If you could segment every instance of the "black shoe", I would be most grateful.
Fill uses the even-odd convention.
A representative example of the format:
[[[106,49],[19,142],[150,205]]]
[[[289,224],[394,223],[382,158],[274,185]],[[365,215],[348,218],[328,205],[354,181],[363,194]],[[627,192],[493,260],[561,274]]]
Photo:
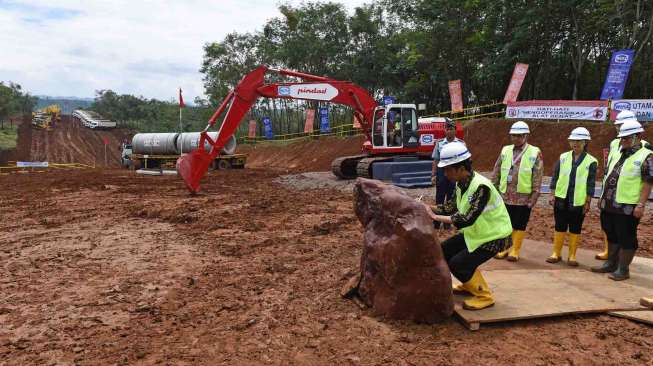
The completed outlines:
[[[595,267],[591,267],[591,271],[597,273],[610,273],[616,271],[618,267],[619,249],[619,243],[608,243],[608,257],[606,261],[600,266]]]
[[[630,278],[629,273],[629,265],[631,264],[634,257],[635,251],[634,249],[621,249],[618,264],[618,268],[612,273],[608,277],[613,280],[618,281],[626,280]]]

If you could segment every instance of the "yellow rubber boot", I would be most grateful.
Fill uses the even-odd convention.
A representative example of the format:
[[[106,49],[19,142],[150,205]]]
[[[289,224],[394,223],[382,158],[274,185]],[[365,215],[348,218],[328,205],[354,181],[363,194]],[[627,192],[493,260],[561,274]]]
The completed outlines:
[[[512,237],[513,244],[507,259],[508,261],[515,262],[519,260],[519,255],[523,240],[525,236],[526,231],[517,230],[513,230]]]
[[[554,231],[553,250],[553,254],[545,260],[549,263],[556,263],[561,260],[561,256],[562,248],[564,243],[565,233],[563,232]]]
[[[608,258],[608,243],[607,236],[604,231],[603,233],[604,245],[604,251],[595,255],[595,258],[599,260],[607,260]]]
[[[581,236],[580,234],[575,234],[569,233],[569,254],[567,264],[570,266],[578,266],[579,264],[576,259],[576,253],[578,246],[580,242]]]
[[[465,288],[464,284],[459,284],[457,285],[452,287],[452,289],[453,293],[462,294],[468,294],[466,295],[472,294]]]
[[[510,248],[507,249],[498,253],[493,257],[496,259],[503,259],[507,256],[510,251]]]
[[[479,270],[476,270],[471,279],[462,285],[475,297],[465,300],[463,303],[463,308],[469,310],[480,310],[494,305],[494,301],[489,290],[489,287],[485,281]]]

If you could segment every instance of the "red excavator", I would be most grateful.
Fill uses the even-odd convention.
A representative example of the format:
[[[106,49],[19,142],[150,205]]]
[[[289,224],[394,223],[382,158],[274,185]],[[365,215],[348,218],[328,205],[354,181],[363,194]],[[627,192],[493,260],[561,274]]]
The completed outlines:
[[[181,156],[177,162],[177,170],[184,180],[191,193],[199,192],[199,183],[211,164],[232,135],[246,114],[259,97],[296,99],[320,101],[343,104],[352,108],[355,116],[361,123],[366,138],[360,155],[340,157],[332,161],[332,171],[339,178],[350,179],[359,176],[373,178],[373,163],[384,162],[395,159],[400,156],[404,159],[428,159],[436,139],[444,136],[445,119],[441,118],[433,118],[418,122],[415,104],[391,104],[379,106],[365,89],[348,81],[341,81],[284,69],[277,70],[261,66],[245,76],[227,96],[210,119],[200,138],[199,147],[191,153]],[[308,81],[264,84],[264,76],[270,71],[287,76],[300,78]],[[207,133],[226,108],[227,111],[217,136],[214,141]],[[204,149],[206,140],[211,145],[210,152]],[[457,126],[457,135],[462,136],[462,128]]]

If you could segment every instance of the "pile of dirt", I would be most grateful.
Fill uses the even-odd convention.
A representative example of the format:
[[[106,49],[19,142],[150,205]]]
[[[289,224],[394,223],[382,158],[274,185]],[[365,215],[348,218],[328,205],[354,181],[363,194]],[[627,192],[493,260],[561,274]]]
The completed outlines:
[[[364,136],[346,138],[324,138],[317,140],[303,140],[299,142],[282,145],[263,143],[256,145],[238,145],[238,152],[249,154],[248,167],[259,167],[278,168],[294,172],[329,171],[332,160],[341,156],[360,154]],[[592,136],[592,140],[589,146],[589,152],[602,162],[603,156],[602,149],[607,147],[616,135],[612,124],[604,123],[582,122],[528,121],[531,131],[529,142],[541,148],[544,158],[545,174],[550,175],[560,154],[570,149],[567,138],[573,128],[581,126],[588,128]],[[491,171],[502,147],[510,143],[508,131],[514,120],[498,119],[481,119],[464,123],[465,140],[473,155],[475,169],[481,171]],[[644,137],[648,141],[653,141],[653,129],[648,127]]]
[[[124,138],[129,139],[130,135],[127,131],[119,129],[105,130],[94,130],[84,127],[70,116],[62,116],[62,120],[50,130],[31,129],[31,137],[30,160],[35,161],[47,161],[53,163],[79,163],[94,166],[120,167],[120,145]],[[105,138],[108,142],[106,149],[107,156],[105,165]]]

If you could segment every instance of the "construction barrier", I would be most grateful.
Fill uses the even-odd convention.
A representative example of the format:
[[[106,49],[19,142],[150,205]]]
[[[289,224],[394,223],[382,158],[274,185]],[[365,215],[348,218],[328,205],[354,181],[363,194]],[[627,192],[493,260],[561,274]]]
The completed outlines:
[[[25,170],[34,171],[43,171],[49,169],[92,169],[95,167],[80,163],[60,163],[38,162],[15,162],[11,161],[5,166],[0,166],[0,172],[25,171]]]
[[[423,116],[421,117],[447,117],[457,121],[459,121],[475,119],[491,117],[502,117],[505,113],[505,104],[501,103],[491,103],[493,104],[482,105],[464,108],[463,110],[458,112],[450,111],[439,112],[433,115]]]
[[[330,132],[326,133],[320,132],[320,130],[316,130],[308,133],[304,132],[288,134],[276,135],[271,139],[266,138],[265,136],[259,136],[253,137],[243,136],[238,139],[238,144],[251,144],[269,142],[292,142],[304,139],[318,139],[322,137],[336,136],[339,137],[363,135],[361,129],[353,127],[353,124],[347,124],[333,127]]]

